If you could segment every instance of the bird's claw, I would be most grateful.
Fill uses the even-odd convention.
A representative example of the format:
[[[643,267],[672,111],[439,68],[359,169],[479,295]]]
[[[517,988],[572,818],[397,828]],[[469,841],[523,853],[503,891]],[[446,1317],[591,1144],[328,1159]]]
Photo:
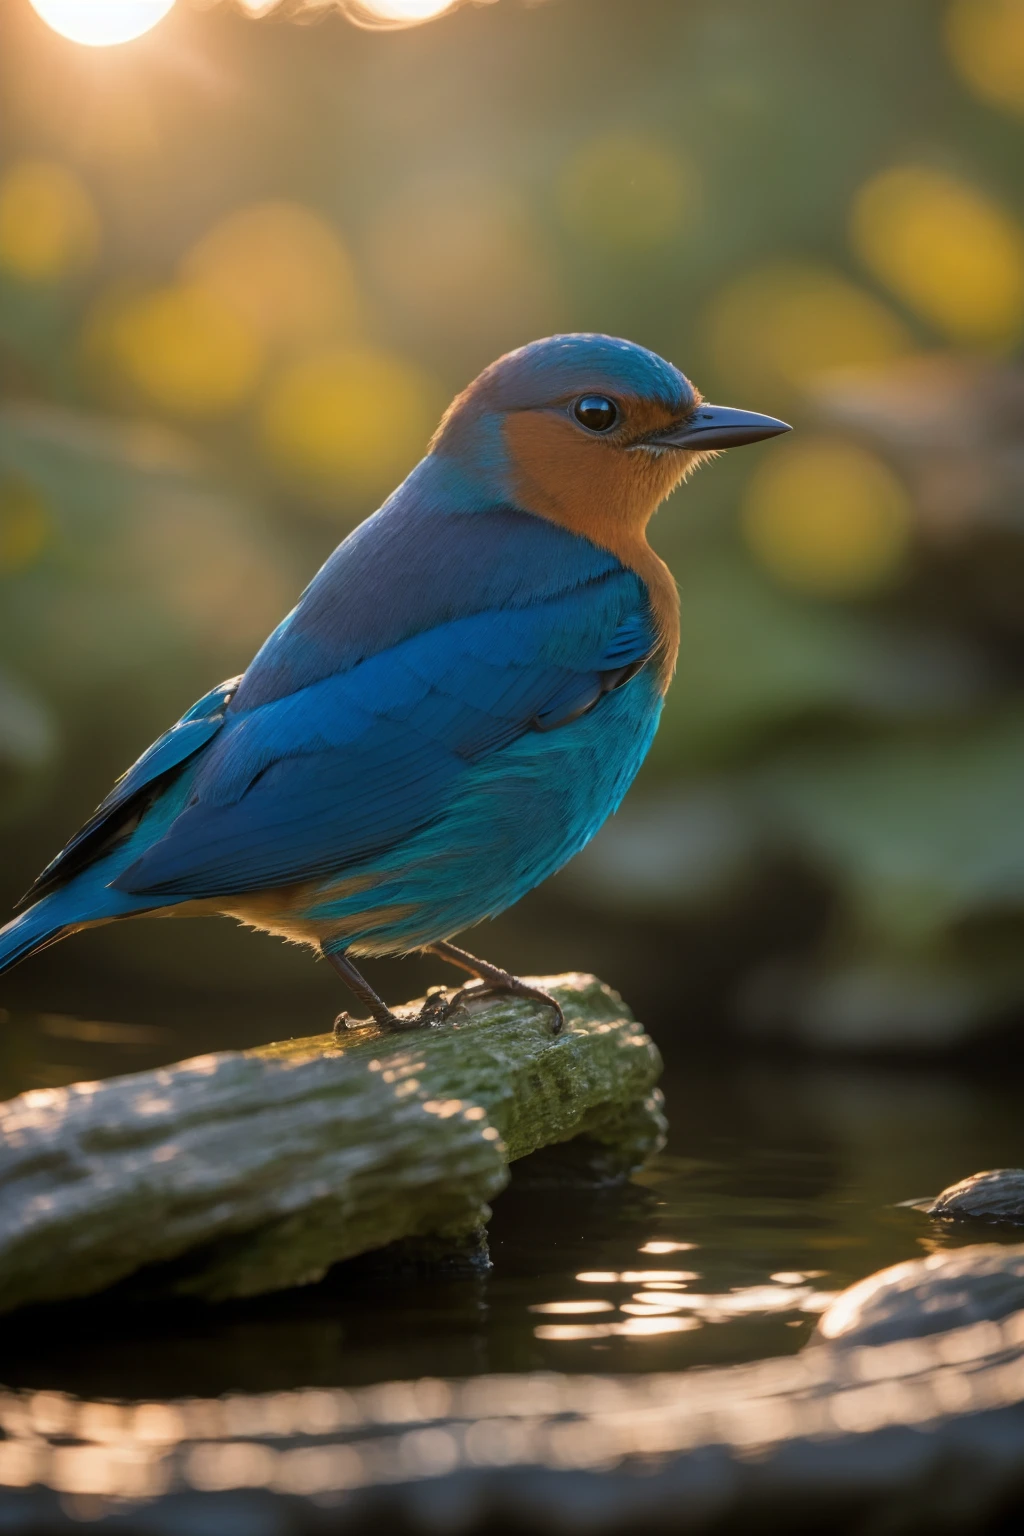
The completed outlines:
[[[545,1005],[552,1009],[554,1016],[551,1032],[554,1036],[562,1033],[565,1028],[565,1017],[561,1005],[553,995],[540,988],[533,987],[514,978],[514,986],[510,988],[512,995],[535,1001]]]
[[[347,1031],[363,1028],[373,1023],[373,1019],[353,1019],[346,1010],[338,1014],[334,1021],[332,1033],[336,1037]]]
[[[565,1027],[564,1014],[560,1004],[554,996],[540,988],[533,987],[510,975],[507,980],[497,981],[478,979],[465,984],[447,1001],[441,1019],[445,1021],[465,1002],[478,998],[505,995],[509,995],[541,1003],[553,1010],[554,1018],[551,1033],[557,1036]]]
[[[346,1011],[339,1014],[334,1022],[332,1034],[337,1037],[350,1030],[359,1030],[375,1026],[389,1032],[406,1032],[422,1027],[432,1026],[440,1022],[444,1015],[443,1011],[427,1004],[417,1014],[409,1016],[395,1014],[389,1011],[387,1017],[378,1019],[372,1018],[353,1019]]]
[[[445,1021],[448,1016],[445,988],[435,987],[430,989],[419,1012],[405,1023],[403,1027],[434,1027]]]

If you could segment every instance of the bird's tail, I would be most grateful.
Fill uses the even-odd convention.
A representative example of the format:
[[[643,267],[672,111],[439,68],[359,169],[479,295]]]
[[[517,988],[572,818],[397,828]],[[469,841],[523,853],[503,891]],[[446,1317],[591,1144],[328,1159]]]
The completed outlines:
[[[21,913],[0,930],[0,974],[28,957],[65,936],[74,927],[61,914],[52,898],[46,898]]]
[[[163,895],[153,896],[117,891],[112,882],[155,840],[159,838],[177,814],[188,791],[188,778],[179,778],[146,812],[138,826],[61,883],[37,900],[0,929],[0,974],[51,944],[82,928],[149,913],[179,904],[188,898]]]
[[[85,869],[68,883],[38,900],[0,929],[0,974],[51,944],[84,927],[106,923],[120,918],[141,915],[170,904],[165,896],[149,899],[115,891],[109,884],[132,855],[122,849]]]

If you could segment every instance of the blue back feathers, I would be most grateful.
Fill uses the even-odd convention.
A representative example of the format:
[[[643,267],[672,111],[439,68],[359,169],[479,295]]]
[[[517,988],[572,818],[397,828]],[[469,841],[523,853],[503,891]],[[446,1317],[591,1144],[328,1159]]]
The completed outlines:
[[[232,712],[256,706],[353,665],[418,633],[474,613],[518,608],[568,593],[621,567],[613,555],[537,516],[476,495],[435,456],[426,458],[387,503],[343,541],[308,587],[296,607],[263,646],[244,676],[231,706]]]

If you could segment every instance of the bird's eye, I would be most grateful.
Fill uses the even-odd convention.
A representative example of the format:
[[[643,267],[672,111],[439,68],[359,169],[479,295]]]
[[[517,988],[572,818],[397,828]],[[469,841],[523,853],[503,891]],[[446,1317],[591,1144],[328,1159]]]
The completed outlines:
[[[575,417],[579,423],[589,430],[598,433],[608,432],[617,422],[619,415],[618,409],[614,402],[606,397],[598,395],[587,395],[577,400],[573,408]]]

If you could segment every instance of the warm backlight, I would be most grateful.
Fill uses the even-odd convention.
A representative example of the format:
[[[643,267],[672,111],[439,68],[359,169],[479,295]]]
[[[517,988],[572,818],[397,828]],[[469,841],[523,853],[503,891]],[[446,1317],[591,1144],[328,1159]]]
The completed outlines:
[[[172,8],[175,0],[30,0],[33,9],[56,33],[81,44],[98,47],[124,43],[140,36],[156,25]]]
[[[358,0],[357,11],[364,14],[367,18],[389,24],[413,24],[431,19],[452,8],[456,0]]]

